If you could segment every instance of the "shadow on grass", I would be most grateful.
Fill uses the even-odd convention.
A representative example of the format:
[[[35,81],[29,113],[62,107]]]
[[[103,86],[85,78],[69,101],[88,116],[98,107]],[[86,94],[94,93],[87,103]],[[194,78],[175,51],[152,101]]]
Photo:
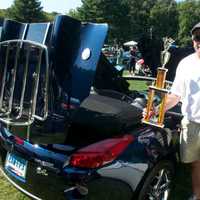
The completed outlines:
[[[172,194],[170,200],[187,200],[191,194],[192,193],[191,182],[191,176],[190,169],[189,165],[183,164],[178,164],[176,168],[176,174],[175,178],[174,187],[172,190]]]

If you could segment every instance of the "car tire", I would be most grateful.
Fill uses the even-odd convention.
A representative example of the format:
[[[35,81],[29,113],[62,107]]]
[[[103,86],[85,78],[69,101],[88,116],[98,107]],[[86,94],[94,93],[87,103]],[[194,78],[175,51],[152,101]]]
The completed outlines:
[[[147,176],[144,181],[144,183],[140,191],[137,199],[140,200],[168,200],[170,195],[170,193],[173,183],[174,171],[175,171],[173,163],[170,161],[161,161],[151,170]]]

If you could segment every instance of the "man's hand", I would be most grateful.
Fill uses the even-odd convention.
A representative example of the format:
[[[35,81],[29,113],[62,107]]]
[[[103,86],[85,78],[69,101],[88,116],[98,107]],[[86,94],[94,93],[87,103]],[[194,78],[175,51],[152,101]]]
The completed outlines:
[[[164,112],[165,112],[173,107],[180,101],[180,97],[174,94],[171,93],[167,95],[166,103],[164,108]],[[152,109],[149,114],[151,115],[149,116],[150,118],[154,116],[157,116],[159,113],[159,109],[160,105],[156,106],[153,106]],[[143,118],[145,118],[147,114],[147,108],[144,108],[143,111]]]
[[[154,116],[157,116],[159,113],[159,106],[154,106],[153,106],[151,111],[150,109],[149,118],[150,118]],[[143,114],[143,118],[145,118],[147,115],[147,108],[144,108],[143,111],[142,116]]]

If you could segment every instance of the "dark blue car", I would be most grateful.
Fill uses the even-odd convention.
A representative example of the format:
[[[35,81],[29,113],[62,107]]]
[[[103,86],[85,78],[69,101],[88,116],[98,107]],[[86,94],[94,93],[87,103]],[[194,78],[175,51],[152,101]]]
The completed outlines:
[[[24,193],[34,199],[57,200],[75,200],[81,199],[100,200],[130,200],[134,199],[143,200],[168,200],[172,183],[177,155],[177,142],[181,117],[179,113],[179,106],[167,113],[165,117],[165,128],[150,127],[141,123],[142,115],[142,109],[146,106],[147,96],[147,88],[142,91],[129,89],[129,84],[111,64],[101,52],[108,29],[106,24],[83,23],[67,16],[57,16],[52,23],[21,23],[10,20],[4,20],[0,45],[0,169],[7,180]],[[152,78],[146,78],[136,77],[138,81],[148,85]],[[154,101],[159,104],[159,99]]]

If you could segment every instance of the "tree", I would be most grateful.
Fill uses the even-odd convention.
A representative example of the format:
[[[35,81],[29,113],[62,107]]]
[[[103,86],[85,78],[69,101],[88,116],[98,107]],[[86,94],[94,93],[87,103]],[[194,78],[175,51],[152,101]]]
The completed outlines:
[[[68,13],[66,14],[76,19],[81,20],[81,18],[80,13],[76,10],[78,9],[70,9]]]
[[[12,6],[9,8],[8,15],[10,18],[23,22],[37,22],[45,20],[45,17],[42,11],[41,2],[37,0],[15,0]]]
[[[182,2],[181,2],[178,7],[179,17],[179,28],[178,37],[179,41],[182,46],[189,45],[191,45],[191,38],[190,31],[194,25],[200,21],[200,12],[199,8],[200,6],[200,2],[195,0],[186,0]]]
[[[110,28],[109,31],[109,40],[113,42],[114,41],[118,41],[118,42],[122,41],[126,38],[127,38],[129,34],[129,30],[128,29],[130,26],[129,19],[127,13],[129,12],[129,8],[125,1],[123,0],[114,0],[116,1],[110,0],[82,0],[82,6],[76,10],[79,13],[73,12],[70,13],[79,17],[78,18],[84,21],[96,22],[101,23],[108,23]]]
[[[78,7],[77,10],[79,14],[81,20],[85,21],[96,22],[100,22],[101,20],[102,19],[98,19],[99,14],[100,10],[99,8],[98,10],[98,6],[99,2],[98,4],[99,1],[93,0],[82,0],[82,5],[79,9]]]
[[[133,39],[137,40],[138,39],[142,36],[148,37],[150,35],[150,31],[151,27],[149,19],[150,15],[150,11],[157,1],[158,0],[140,0],[142,1],[134,0],[126,0],[127,6],[128,4],[130,9],[129,13],[127,13],[131,22],[131,26],[129,27],[129,31],[131,34]]]
[[[177,4],[175,0],[158,0],[152,8],[150,12],[150,23],[153,29],[153,34],[157,37],[158,37],[162,38],[167,36],[168,37],[177,38],[178,30],[178,19]]]
[[[56,12],[50,12],[52,13],[47,12],[43,12],[43,15],[46,17],[44,18],[48,20],[46,21],[53,21],[56,15],[60,14]]]
[[[7,15],[6,9],[0,9],[0,18],[4,18],[8,16]]]

